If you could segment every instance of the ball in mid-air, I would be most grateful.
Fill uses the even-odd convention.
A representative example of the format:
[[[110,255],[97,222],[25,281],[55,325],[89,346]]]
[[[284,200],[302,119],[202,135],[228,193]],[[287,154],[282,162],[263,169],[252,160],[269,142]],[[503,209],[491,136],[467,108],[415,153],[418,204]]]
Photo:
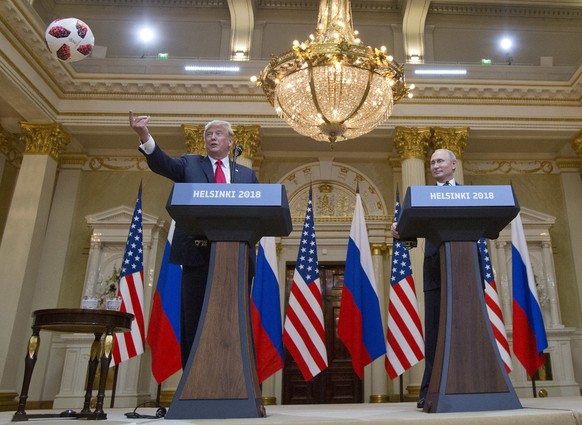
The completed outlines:
[[[48,49],[55,56],[62,61],[67,62],[75,62],[85,58],[91,54],[94,44],[94,37],[92,32],[88,25],[82,21],[76,18],[61,18],[53,21],[47,28],[45,34],[45,38]]]

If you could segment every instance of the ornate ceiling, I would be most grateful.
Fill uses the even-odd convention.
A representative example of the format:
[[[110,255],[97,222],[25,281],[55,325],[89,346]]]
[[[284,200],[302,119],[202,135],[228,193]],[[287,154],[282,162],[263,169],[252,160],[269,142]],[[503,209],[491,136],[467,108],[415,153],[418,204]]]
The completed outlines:
[[[275,114],[262,93],[248,78],[262,70],[271,56],[289,49],[293,39],[304,40],[315,30],[319,1],[233,0],[39,0],[31,1],[7,0],[0,2],[0,124],[8,131],[19,132],[18,121],[62,123],[73,137],[69,152],[135,152],[135,139],[127,126],[127,110],[151,114],[156,137],[164,139],[164,145],[179,152],[184,149],[181,123],[202,123],[217,116],[241,124],[261,124],[263,149],[272,153],[290,151],[327,151],[328,145],[296,135]],[[391,141],[395,126],[471,127],[467,154],[497,153],[546,157],[574,156],[569,144],[582,128],[582,3],[578,0],[549,1],[533,0],[494,0],[442,2],[426,0],[352,0],[354,26],[365,43],[378,47],[385,44],[399,62],[406,64],[407,79],[416,85],[415,98],[397,104],[392,117],[368,136],[336,145],[336,154],[373,152],[385,156],[394,153]],[[44,46],[44,29],[53,19],[72,15],[87,22],[96,36],[94,56],[72,65],[63,63],[52,57]],[[413,71],[435,66],[467,69],[465,77],[417,77]],[[239,65],[238,74],[184,72],[186,64]],[[160,32],[155,44],[145,47],[136,40],[136,32],[146,22]],[[509,66],[507,55],[497,47],[502,35],[513,36],[516,43]],[[249,60],[230,62],[235,50],[244,50]],[[168,60],[157,60],[157,52],[169,53]],[[481,58],[491,59],[493,65],[480,65]],[[412,55],[421,57],[421,63],[410,62]]]

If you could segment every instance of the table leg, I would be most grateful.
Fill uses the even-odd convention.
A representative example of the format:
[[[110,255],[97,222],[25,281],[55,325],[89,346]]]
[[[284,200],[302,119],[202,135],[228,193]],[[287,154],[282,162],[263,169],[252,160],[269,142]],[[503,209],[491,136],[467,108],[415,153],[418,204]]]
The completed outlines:
[[[87,385],[83,408],[81,413],[91,413],[91,406],[90,408],[91,401],[94,382],[98,364],[99,364],[100,346],[101,338],[103,333],[95,333],[95,339],[92,344],[88,366],[87,381]]]
[[[17,411],[14,416],[25,416],[26,414],[25,410],[28,393],[32,375],[37,358],[38,349],[40,344],[39,329],[33,327],[33,333],[29,340],[27,354],[25,360],[25,370],[22,388],[19,400]]]
[[[103,340],[103,346],[101,360],[101,373],[98,392],[97,395],[97,402],[95,411],[96,419],[105,419],[106,415],[103,410],[104,401],[107,376],[111,360],[114,338],[112,330],[108,329]]]

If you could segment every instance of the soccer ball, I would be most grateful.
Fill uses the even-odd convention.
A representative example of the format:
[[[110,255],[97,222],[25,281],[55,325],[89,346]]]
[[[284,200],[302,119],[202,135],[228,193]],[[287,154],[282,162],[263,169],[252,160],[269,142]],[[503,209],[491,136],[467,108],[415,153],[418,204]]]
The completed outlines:
[[[76,18],[61,18],[53,21],[46,30],[45,35],[46,44],[50,52],[61,61],[68,62],[75,62],[85,58],[91,54],[94,44],[94,37],[90,28],[82,21]]]

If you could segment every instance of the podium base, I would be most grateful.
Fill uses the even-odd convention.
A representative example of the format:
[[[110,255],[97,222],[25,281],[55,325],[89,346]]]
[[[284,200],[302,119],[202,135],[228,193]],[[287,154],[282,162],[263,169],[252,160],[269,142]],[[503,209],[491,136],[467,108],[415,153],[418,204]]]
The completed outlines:
[[[429,394],[426,399],[423,411],[427,413],[467,412],[522,409],[522,406],[515,393],[508,392],[506,393],[460,394],[445,394],[437,397],[433,397]]]
[[[248,255],[249,245],[245,242],[212,242],[209,272],[204,303],[197,332],[189,358],[172,403],[165,418],[170,419],[206,419],[251,418],[264,417],[266,413],[263,404],[257,377],[251,331],[248,280]]]

